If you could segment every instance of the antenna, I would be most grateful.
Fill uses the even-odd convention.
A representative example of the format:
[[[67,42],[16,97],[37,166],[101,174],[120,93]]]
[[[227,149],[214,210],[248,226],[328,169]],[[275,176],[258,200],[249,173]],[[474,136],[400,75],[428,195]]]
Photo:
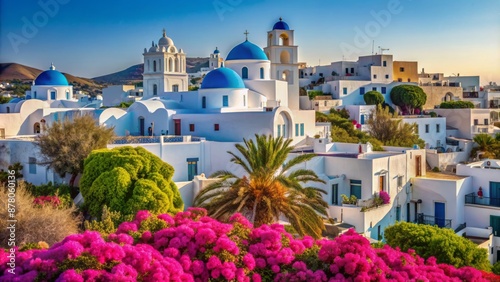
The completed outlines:
[[[383,54],[384,51],[388,51],[391,49],[387,48],[383,48],[380,46],[378,46],[380,54],[384,55]]]
[[[372,40],[372,56],[374,53],[374,40]],[[380,49],[380,46],[379,47]]]

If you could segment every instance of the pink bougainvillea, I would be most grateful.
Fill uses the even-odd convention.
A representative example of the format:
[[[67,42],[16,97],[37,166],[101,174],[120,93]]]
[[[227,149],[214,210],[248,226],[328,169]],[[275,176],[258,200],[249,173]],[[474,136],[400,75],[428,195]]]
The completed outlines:
[[[390,202],[390,196],[387,192],[383,191],[380,191],[379,196],[382,200],[384,205],[385,204],[389,204]]]
[[[499,276],[469,267],[458,268],[443,264],[437,264],[434,258],[424,260],[411,251],[405,253],[387,246],[380,249],[373,249],[368,240],[351,230],[333,240],[324,239],[315,240],[310,237],[295,238],[284,230],[283,225],[275,224],[254,228],[241,214],[230,217],[229,224],[219,222],[207,216],[205,210],[191,209],[173,216],[165,215],[155,216],[143,211],[139,212],[134,220],[122,224],[115,233],[103,237],[100,233],[90,231],[69,236],[45,250],[15,251],[16,259],[13,271],[8,263],[10,252],[0,249],[0,281],[155,281],[207,281],[211,279],[221,281],[419,281],[499,281]],[[142,222],[155,219],[165,222],[166,228],[159,230],[144,230]]]
[[[49,205],[55,208],[59,207],[61,205],[61,201],[59,197],[55,196],[38,196],[40,197],[36,197],[33,201],[33,205],[38,206],[42,206]]]

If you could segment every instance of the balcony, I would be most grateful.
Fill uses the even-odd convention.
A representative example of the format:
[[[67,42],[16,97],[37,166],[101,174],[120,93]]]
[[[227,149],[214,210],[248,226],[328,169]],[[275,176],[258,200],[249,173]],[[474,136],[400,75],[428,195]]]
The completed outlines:
[[[494,127],[493,125],[481,124],[476,124],[478,125],[473,125],[473,133],[493,133],[494,129]]]
[[[465,195],[465,204],[479,205],[483,206],[500,207],[500,198],[481,197],[477,196],[475,192]]]
[[[426,215],[422,213],[418,213],[416,223],[421,224],[432,225],[436,225],[439,227],[443,228],[443,227],[447,228],[451,228],[451,219],[439,218],[434,216]]]
[[[111,140],[110,144],[136,144],[159,143],[172,143],[193,142],[199,142],[206,139],[205,138],[187,135],[183,136],[165,135],[160,136],[120,136],[115,138]]]

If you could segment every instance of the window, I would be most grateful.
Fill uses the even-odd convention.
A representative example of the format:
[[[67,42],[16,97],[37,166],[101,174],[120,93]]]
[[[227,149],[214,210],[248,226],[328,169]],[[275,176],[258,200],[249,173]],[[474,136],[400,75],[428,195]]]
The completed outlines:
[[[246,104],[246,95],[243,95],[243,105],[245,108]]]
[[[301,123],[300,126],[300,136],[304,136],[304,123]]]
[[[332,205],[336,205],[340,204],[338,202],[338,184],[332,184],[332,194],[331,203]]]
[[[7,114],[8,113],[10,113],[10,107],[6,107]]]
[[[224,107],[228,107],[228,97],[227,95],[223,95],[222,99],[223,97],[222,106]]]
[[[397,206],[396,209],[396,221],[401,221],[401,206]]]
[[[189,128],[190,132],[194,132],[195,130],[195,125],[193,124],[189,124]]]
[[[400,78],[398,78],[398,82],[402,82],[402,79]]]
[[[343,94],[346,95],[347,95],[347,89],[345,86],[343,89]]]
[[[484,125],[488,125],[489,123],[489,119],[484,119]]]
[[[31,174],[35,174],[37,173],[36,168],[36,158],[30,157],[29,158],[29,162],[28,160],[29,166],[29,173]]]
[[[365,88],[364,87],[360,87],[360,95],[364,95],[365,93]]]
[[[385,76],[386,79],[389,79],[389,75],[387,73]]]
[[[405,71],[404,67],[400,67],[400,72],[404,72]]]
[[[176,84],[172,86],[172,91],[174,92],[178,92],[179,90],[179,85]],[[181,96],[182,98],[182,95]]]
[[[206,96],[202,96],[202,108],[206,108]]]
[[[219,124],[214,124],[214,131],[219,131],[220,127],[219,128]]]
[[[349,72],[349,68],[345,68],[345,73],[348,74]]]
[[[189,181],[193,180],[194,176],[198,174],[197,171],[197,163],[199,159],[197,158],[189,158],[187,159],[188,169],[188,179]]]
[[[478,119],[474,119],[474,125],[478,125]]]
[[[426,124],[425,127],[425,133],[429,133],[429,124]]]
[[[52,91],[50,92],[51,96],[51,100],[55,100],[56,98],[56,92],[54,91]]]
[[[440,124],[436,124],[436,132],[439,133],[440,133]]]
[[[180,102],[183,102],[183,95],[181,93],[180,98]]]
[[[280,137],[281,135],[281,125],[278,124],[277,127],[277,137]]]
[[[297,122],[295,125],[295,136],[299,136],[299,125]]]
[[[36,99],[37,97],[37,93],[35,90],[34,93],[33,98]]]
[[[351,74],[355,73],[354,72],[354,68],[349,69],[351,70]]]
[[[158,89],[157,84],[154,84],[153,87],[153,94],[154,96],[157,95],[157,87]]]
[[[157,60],[153,61],[153,70],[155,73],[157,69],[157,65],[156,61]]]
[[[350,180],[350,193],[351,197],[352,195],[356,196],[357,199],[361,199],[362,194],[361,191],[361,180]]]
[[[66,99],[69,100],[70,98],[70,96],[69,91],[66,91]]]
[[[377,75],[375,73],[373,76],[373,79],[377,79]]]
[[[397,179],[397,185],[398,187],[402,187],[403,185],[403,176],[398,176]]]
[[[377,87],[372,87],[373,92],[374,91],[377,91]]]
[[[386,87],[381,87],[381,92],[382,94],[386,94]]]
[[[285,127],[284,123],[282,126],[282,136],[286,138]]]
[[[385,61],[383,61],[383,67],[386,67],[387,66],[387,62]]]
[[[407,82],[411,82],[411,79],[409,78],[408,77]]]
[[[264,68],[260,68],[260,79],[264,79]]]
[[[242,70],[242,78],[244,79],[248,79],[248,69],[247,67],[243,67]]]

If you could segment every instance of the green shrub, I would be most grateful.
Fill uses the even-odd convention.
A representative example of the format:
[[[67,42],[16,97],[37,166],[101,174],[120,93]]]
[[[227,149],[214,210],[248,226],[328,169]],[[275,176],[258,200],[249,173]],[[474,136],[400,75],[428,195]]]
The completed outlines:
[[[440,108],[447,109],[466,108],[475,108],[474,104],[472,102],[468,101],[445,101],[440,104]]]
[[[434,172],[440,172],[440,169],[437,167],[435,167],[431,170]]]

